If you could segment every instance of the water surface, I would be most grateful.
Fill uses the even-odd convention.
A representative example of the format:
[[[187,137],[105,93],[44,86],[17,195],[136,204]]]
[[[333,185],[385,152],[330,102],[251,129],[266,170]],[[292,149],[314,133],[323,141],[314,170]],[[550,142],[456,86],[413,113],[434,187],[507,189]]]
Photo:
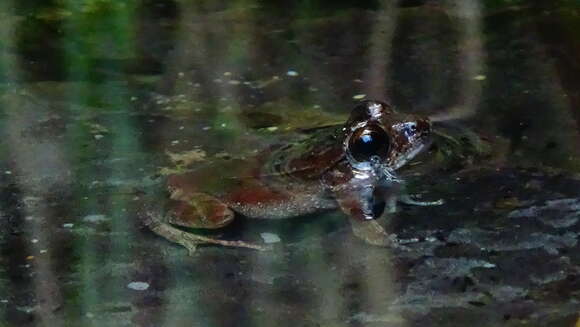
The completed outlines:
[[[391,1],[287,2],[275,5],[267,1],[84,1],[5,1],[0,4],[0,126],[0,326],[299,326],[578,326],[579,299],[580,167],[580,72],[578,31],[580,8],[575,1]],[[423,162],[437,162],[433,167],[419,167],[409,178],[412,191],[430,198],[443,198],[447,204],[436,208],[402,207],[386,224],[402,245],[392,250],[365,245],[352,236],[345,216],[338,211],[272,223],[242,218],[213,236],[261,243],[263,233],[273,233],[281,239],[270,252],[204,246],[194,256],[145,229],[137,217],[146,205],[162,206],[166,198],[162,172],[172,166],[169,154],[186,152],[202,163],[216,157],[244,155],[292,131],[342,123],[351,108],[362,99],[388,100],[401,111],[441,117],[458,112],[467,117],[449,123],[446,131],[468,130],[482,140],[486,150],[471,152],[458,145],[445,161],[443,147],[433,149]]]

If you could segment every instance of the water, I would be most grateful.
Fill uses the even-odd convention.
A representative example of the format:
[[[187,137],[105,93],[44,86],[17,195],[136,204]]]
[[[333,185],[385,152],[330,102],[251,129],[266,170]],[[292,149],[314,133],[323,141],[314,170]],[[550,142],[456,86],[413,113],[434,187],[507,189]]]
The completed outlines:
[[[580,8],[575,1],[389,1],[289,2],[275,5],[266,1],[119,2],[90,1],[0,2],[0,121],[2,134],[0,148],[0,326],[287,326],[570,326],[579,325],[579,264],[580,110],[577,26]],[[429,199],[444,198],[446,205],[427,208],[402,206],[386,225],[402,245],[391,249],[368,246],[353,237],[344,214],[336,211],[281,221],[256,221],[240,217],[230,227],[203,235],[259,243],[279,239],[268,252],[205,246],[194,255],[148,231],[137,217],[147,206],[160,207],[167,201],[162,173],[175,168],[170,155],[186,153],[188,159],[204,164],[216,157],[247,155],[289,132],[342,123],[356,102],[366,98],[387,99],[401,111],[428,115],[442,121],[439,142],[409,175],[410,190]],[[466,150],[459,135],[475,136],[480,145]]]

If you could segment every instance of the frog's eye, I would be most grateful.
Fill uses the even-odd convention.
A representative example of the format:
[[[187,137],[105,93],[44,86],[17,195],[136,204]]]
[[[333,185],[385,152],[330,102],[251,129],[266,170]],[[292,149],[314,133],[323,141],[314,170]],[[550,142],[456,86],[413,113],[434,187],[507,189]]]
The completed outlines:
[[[356,161],[361,162],[370,161],[372,157],[377,157],[380,159],[384,159],[387,157],[390,143],[389,137],[384,129],[378,126],[369,125],[355,130],[348,143],[348,150],[350,154]]]

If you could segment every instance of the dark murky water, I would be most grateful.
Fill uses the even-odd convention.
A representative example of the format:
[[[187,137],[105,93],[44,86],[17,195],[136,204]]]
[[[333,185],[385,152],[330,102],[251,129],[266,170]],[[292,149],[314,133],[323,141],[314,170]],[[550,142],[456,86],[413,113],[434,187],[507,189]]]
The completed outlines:
[[[9,1],[0,2],[1,155],[0,166],[0,326],[64,325],[135,326],[579,326],[580,298],[580,60],[580,8],[575,1],[434,1],[317,2],[305,1],[274,5],[267,1],[181,1],[70,1],[55,2]],[[401,111],[441,117],[457,111],[474,115],[441,127],[442,139],[409,174],[410,189],[429,198],[444,198],[446,205],[435,207],[400,207],[385,225],[401,244],[394,248],[371,247],[353,237],[344,214],[337,211],[282,221],[256,221],[242,217],[222,231],[208,233],[218,238],[256,242],[281,239],[268,251],[202,246],[194,256],[147,230],[137,217],[146,207],[167,202],[162,172],[174,168],[170,155],[186,153],[190,161],[209,162],[215,157],[245,155],[291,131],[341,123],[356,102],[366,98],[388,99]],[[468,131],[482,142],[479,149],[466,149],[456,131]]]

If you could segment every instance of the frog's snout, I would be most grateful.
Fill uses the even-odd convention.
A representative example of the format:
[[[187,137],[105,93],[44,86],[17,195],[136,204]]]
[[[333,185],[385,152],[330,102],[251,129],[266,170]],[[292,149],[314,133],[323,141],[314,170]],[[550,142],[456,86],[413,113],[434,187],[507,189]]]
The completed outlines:
[[[423,118],[425,119],[421,119],[417,120],[416,127],[419,133],[423,136],[429,136],[431,133],[431,121],[430,123],[429,119]]]

